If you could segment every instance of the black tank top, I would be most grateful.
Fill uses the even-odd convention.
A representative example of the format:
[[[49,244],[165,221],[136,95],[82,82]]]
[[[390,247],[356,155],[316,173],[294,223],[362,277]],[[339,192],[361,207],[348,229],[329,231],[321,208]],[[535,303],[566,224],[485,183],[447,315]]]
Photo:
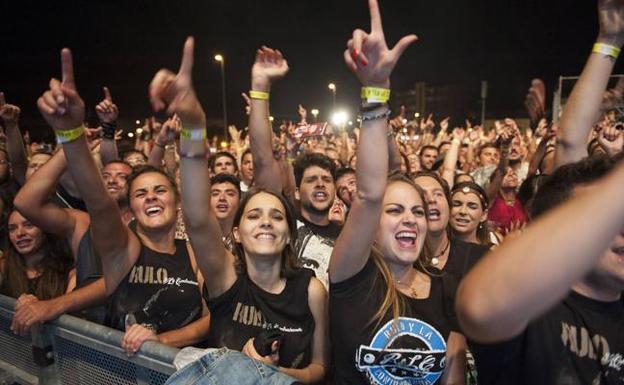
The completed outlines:
[[[299,269],[293,278],[287,279],[285,288],[278,294],[273,294],[265,291],[256,285],[247,274],[239,275],[233,286],[217,298],[208,300],[208,291],[204,289],[204,296],[208,304],[211,314],[211,325],[206,345],[210,347],[225,347],[240,351],[248,340],[255,337],[264,330],[272,330],[276,329],[284,335],[279,352],[279,366],[293,368],[303,368],[309,365],[311,358],[311,351],[315,322],[308,303],[308,287],[314,272],[308,269]]]
[[[354,276],[344,281],[330,284],[329,312],[330,316],[330,337],[332,345],[332,361],[336,367],[332,383],[337,385],[400,384],[440,384],[445,365],[446,346],[450,332],[459,330],[453,308],[453,296],[457,282],[452,275],[431,276],[430,296],[425,299],[414,299],[399,293],[405,304],[404,312],[394,321],[390,310],[380,321],[372,320],[384,297],[387,287],[373,261],[370,257],[364,268]]]
[[[120,330],[125,330],[127,326],[136,323],[147,325],[159,333],[177,329],[197,320],[201,315],[202,301],[196,277],[191,264],[185,241],[175,240],[176,252],[172,254],[160,253],[142,245],[138,260],[109,299],[109,310],[107,314],[107,325]]]

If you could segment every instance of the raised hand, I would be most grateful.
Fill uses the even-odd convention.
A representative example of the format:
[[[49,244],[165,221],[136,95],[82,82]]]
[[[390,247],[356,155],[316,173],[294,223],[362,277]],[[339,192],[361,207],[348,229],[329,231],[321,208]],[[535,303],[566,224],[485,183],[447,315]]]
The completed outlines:
[[[235,125],[229,125],[228,127],[228,131],[233,142],[240,144],[240,132],[236,127]]]
[[[241,95],[245,101],[246,103],[245,109],[246,113],[246,115],[249,115],[251,110],[251,100],[247,94],[243,92]]]
[[[167,112],[171,114],[177,113],[184,125],[190,128],[201,128],[205,127],[205,114],[198,100],[192,84],[192,72],[194,57],[194,38],[188,37],[184,45],[183,53],[180,67],[177,75],[167,69],[162,69],[157,72],[150,85],[149,90],[150,103],[155,111],[159,111],[166,108]]]
[[[417,40],[416,35],[409,35],[401,38],[397,44],[391,49],[388,49],[383,30],[381,17],[378,5],[377,0],[369,0],[369,4],[371,27],[370,34],[360,29],[356,29],[353,33],[352,39],[347,42],[347,49],[344,53],[345,62],[350,69],[355,72],[361,83],[365,86],[369,86],[385,88],[389,88],[390,84],[390,75],[401,55],[409,45]]]
[[[112,123],[116,122],[119,113],[118,108],[114,103],[110,92],[107,87],[103,87],[104,99],[95,107],[96,113],[99,119],[103,123]]]
[[[0,92],[0,121],[7,127],[13,125],[17,125],[21,111],[19,107],[15,106],[16,105],[7,104],[5,98],[4,93]]]
[[[253,63],[251,74],[253,90],[267,92],[270,90],[271,84],[275,81],[280,79],[286,75],[289,69],[288,64],[279,50],[274,50],[268,47],[264,46],[262,48],[257,50],[254,65]]]
[[[52,78],[49,83],[49,89],[38,99],[37,104],[42,115],[48,124],[56,131],[70,130],[78,127],[82,125],[84,121],[85,111],[84,103],[76,89],[74,77],[72,54],[69,49],[65,48],[61,50],[62,81]]]
[[[406,124],[405,115],[406,114],[404,105],[400,105],[400,111],[398,116],[390,120],[389,123],[392,128],[397,129],[403,128]]]
[[[457,127],[453,129],[452,134],[453,139],[455,139],[459,141],[460,143],[464,141],[463,140],[465,136],[467,131],[463,128],[461,127]]]
[[[624,144],[624,134],[621,130],[617,129],[615,125],[607,123],[603,127],[598,136],[598,141],[605,150],[609,156],[613,156],[617,154],[622,151]]]
[[[176,137],[182,129],[182,125],[180,120],[178,116],[174,115],[173,117],[164,122],[156,138],[156,143],[162,146],[173,143]]]
[[[440,133],[445,134],[448,130],[450,117],[447,117],[440,121],[440,125],[441,129]],[[432,115],[430,114],[427,120],[426,125],[429,129],[430,130],[434,127],[433,122],[431,118]]]
[[[599,29],[598,41],[604,43],[620,47],[624,44],[624,3],[620,0],[599,0],[598,3]]]

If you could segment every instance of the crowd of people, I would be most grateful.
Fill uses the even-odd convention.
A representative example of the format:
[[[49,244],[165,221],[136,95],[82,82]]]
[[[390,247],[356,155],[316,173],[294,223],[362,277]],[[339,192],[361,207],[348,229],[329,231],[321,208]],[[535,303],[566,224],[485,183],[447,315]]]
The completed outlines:
[[[147,341],[197,349],[193,362],[209,360],[214,364],[225,355],[236,364],[211,370],[229,382],[252,383],[257,365],[264,367],[265,383],[400,384],[624,384],[624,200],[620,199],[624,168],[620,161],[624,143],[624,81],[606,89],[624,39],[624,1],[598,0],[599,35],[558,123],[546,119],[546,90],[540,79],[532,82],[525,102],[530,124],[521,128],[514,119],[502,117],[490,129],[467,121],[453,127],[449,118],[435,122],[432,116],[409,122],[403,107],[393,114],[389,109],[391,73],[405,50],[418,39],[413,35],[404,36],[391,48],[386,44],[377,0],[369,0],[370,31],[356,29],[347,43],[344,60],[363,87],[358,129],[330,127],[301,136],[298,127],[307,125],[307,109],[299,104],[300,122],[273,127],[269,106],[272,85],[288,74],[289,66],[281,51],[264,46],[258,49],[251,70],[250,91],[243,94],[249,120],[246,129],[229,128],[230,141],[215,152],[207,139],[206,116],[193,88],[194,38],[185,40],[179,71],[159,70],[148,87],[151,107],[170,116],[161,123],[150,117],[131,150],[120,153],[118,118],[122,112],[105,86],[103,99],[95,108],[100,127],[85,127],[85,105],[76,89],[71,50],[61,50],[61,80],[54,78],[36,103],[43,117],[56,134],[56,146],[25,144],[19,125],[20,111],[0,94],[0,118],[4,138],[0,151],[0,201],[2,205],[2,255],[0,259],[0,293],[17,299],[11,331],[27,336],[32,326],[67,313],[123,331],[122,347],[130,357]],[[187,363],[168,382],[172,384],[190,383],[188,371],[199,367]]]

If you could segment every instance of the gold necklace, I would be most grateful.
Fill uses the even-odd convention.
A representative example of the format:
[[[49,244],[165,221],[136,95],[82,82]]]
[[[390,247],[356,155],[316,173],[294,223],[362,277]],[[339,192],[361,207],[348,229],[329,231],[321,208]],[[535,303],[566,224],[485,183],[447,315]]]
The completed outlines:
[[[402,286],[408,288],[410,292],[412,298],[419,298],[419,296],[416,290],[412,285],[414,282],[416,278],[412,278],[410,283],[401,282],[401,280],[394,280],[397,287],[398,286]]]

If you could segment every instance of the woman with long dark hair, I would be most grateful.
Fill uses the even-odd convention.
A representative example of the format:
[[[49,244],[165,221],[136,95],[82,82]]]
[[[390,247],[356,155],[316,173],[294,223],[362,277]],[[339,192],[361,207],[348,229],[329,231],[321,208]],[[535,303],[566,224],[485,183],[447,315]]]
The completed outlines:
[[[9,215],[7,223],[9,246],[0,259],[0,293],[16,298],[25,295],[32,295],[41,300],[53,299],[72,289],[68,285],[73,265],[73,260],[69,246],[66,240],[53,235],[44,233],[37,227],[33,225],[14,209]]]
[[[487,245],[491,243],[488,237],[489,233],[487,226],[488,203],[486,193],[479,185],[473,182],[463,182],[455,185],[451,193],[451,201],[450,224],[453,236],[465,242]]]
[[[232,227],[233,251],[229,251],[222,242],[222,232],[214,212],[210,208],[210,180],[205,158],[205,115],[192,89],[189,66],[192,61],[192,40],[188,39],[182,66],[186,72],[176,78],[155,79],[155,90],[171,81],[174,90],[171,94],[155,93],[169,104],[173,104],[186,129],[181,134],[181,174],[184,212],[188,234],[200,268],[205,279],[204,297],[209,305],[211,316],[211,327],[207,342],[210,348],[224,347],[241,351],[250,357],[278,367],[280,371],[289,375],[304,383],[320,382],[325,374],[328,341],[326,324],[327,292],[311,270],[298,268],[294,245],[296,238],[296,218],[285,198],[279,193],[268,190],[252,188],[241,202],[234,218]],[[283,76],[288,68],[280,52],[264,47],[257,53],[253,71],[257,77],[275,78]],[[252,114],[266,107],[266,100],[256,100],[257,92],[267,92],[260,83],[254,83],[250,94]],[[267,331],[279,336],[263,350],[258,343]]]
[[[391,50],[386,47],[377,2],[370,0],[371,33],[356,29],[345,53],[346,64],[357,76],[362,84],[362,126],[357,158],[357,190],[346,222],[336,242],[330,262],[330,323],[335,371],[334,384],[374,384],[394,382],[433,384],[463,383],[464,369],[464,342],[453,315],[454,276],[428,273],[429,260],[423,252],[427,235],[427,204],[422,191],[410,180],[397,175],[386,181],[388,171],[387,126],[390,74],[403,51],[417,38],[413,35],[405,37]]]

